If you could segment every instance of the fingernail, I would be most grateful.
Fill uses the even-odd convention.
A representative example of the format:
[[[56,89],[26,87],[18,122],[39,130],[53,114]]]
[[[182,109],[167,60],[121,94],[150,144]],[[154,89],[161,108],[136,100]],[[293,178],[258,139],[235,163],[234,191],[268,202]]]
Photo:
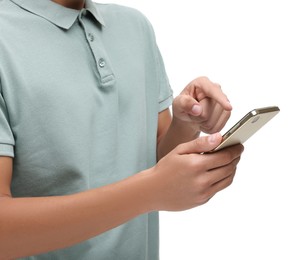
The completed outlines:
[[[215,143],[217,134],[218,133],[214,134],[213,134],[208,137],[208,141],[211,143]]]
[[[201,106],[196,104],[197,105],[193,105],[192,110],[191,110],[193,114],[196,114],[197,115],[201,113],[202,111],[202,107]]]
[[[228,108],[229,106],[232,110],[232,106],[230,100],[227,99]]]

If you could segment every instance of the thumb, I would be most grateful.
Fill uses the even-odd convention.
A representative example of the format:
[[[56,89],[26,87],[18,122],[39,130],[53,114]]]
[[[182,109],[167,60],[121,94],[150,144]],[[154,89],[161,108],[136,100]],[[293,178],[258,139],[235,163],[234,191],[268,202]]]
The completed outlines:
[[[179,95],[174,101],[174,108],[178,110],[180,112],[184,112],[191,115],[195,116],[199,116],[200,115],[202,111],[202,107],[198,102],[197,100],[192,97],[188,95]]]
[[[177,147],[177,150],[178,154],[182,154],[199,153],[208,152],[212,150],[220,144],[222,140],[222,137],[220,133],[214,133],[214,134],[207,136],[200,137],[189,142],[185,143],[182,144]]]

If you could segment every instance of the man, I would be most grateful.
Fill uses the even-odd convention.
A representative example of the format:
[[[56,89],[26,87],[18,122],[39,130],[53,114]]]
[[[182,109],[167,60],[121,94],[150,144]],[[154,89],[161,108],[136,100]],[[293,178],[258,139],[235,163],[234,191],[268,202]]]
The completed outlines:
[[[204,77],[198,78],[188,84],[179,96],[172,100],[172,93],[155,40],[153,31],[147,19],[136,10],[111,4],[96,4],[88,0],[1,0],[0,5],[0,205],[0,259],[29,257],[25,259],[151,259],[159,259],[158,240],[158,211],[163,210],[175,211],[188,209],[205,203],[218,192],[231,184],[243,149],[241,144],[212,154],[203,154],[218,145],[221,140],[219,132],[228,120],[232,108],[219,86]],[[201,131],[212,135],[197,138]],[[173,109],[173,118],[168,108],[171,104]]]

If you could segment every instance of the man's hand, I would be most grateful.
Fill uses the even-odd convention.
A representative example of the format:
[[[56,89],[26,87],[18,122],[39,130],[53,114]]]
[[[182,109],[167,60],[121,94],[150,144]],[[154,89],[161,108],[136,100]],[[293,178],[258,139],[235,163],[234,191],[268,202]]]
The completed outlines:
[[[232,183],[241,154],[243,151],[243,145],[238,145],[229,147],[214,153],[203,154],[203,152],[210,151],[220,143],[222,138],[220,134],[218,133],[209,136],[201,137],[186,143],[181,144],[161,159],[158,164],[149,170],[156,181],[154,183],[155,191],[152,196],[155,202],[153,207],[157,210],[177,211],[189,209],[203,204],[210,200],[216,193],[226,188]]]
[[[219,132],[224,126],[229,118],[232,107],[226,96],[222,91],[220,85],[212,82],[206,77],[199,77],[188,84],[180,94],[174,99],[173,106],[173,119],[184,123],[179,125],[190,126],[198,132],[202,131],[208,134]]]

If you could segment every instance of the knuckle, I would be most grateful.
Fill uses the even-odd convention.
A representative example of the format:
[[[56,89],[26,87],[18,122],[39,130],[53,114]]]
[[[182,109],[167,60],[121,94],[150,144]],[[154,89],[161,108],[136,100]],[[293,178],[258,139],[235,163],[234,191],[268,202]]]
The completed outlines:
[[[234,174],[231,174],[227,179],[226,177],[225,183],[225,187],[226,187],[230,186],[233,182],[234,178]]]
[[[234,154],[232,150],[233,149],[228,148],[224,154],[223,157],[224,162],[227,164],[231,163],[234,159]]]
[[[202,192],[200,193],[199,193],[196,199],[196,204],[198,205],[202,205],[206,203],[210,200],[213,195],[211,195],[207,192]]]
[[[198,78],[200,79],[198,80],[206,81],[210,81],[210,79],[206,76],[202,76]]]
[[[203,143],[202,138],[196,138],[194,141],[195,148],[196,147],[200,147]]]
[[[189,157],[189,164],[188,164],[190,168],[191,171],[196,172],[198,171],[199,165],[199,161],[196,154],[190,154]]]
[[[232,171],[232,176],[233,178],[237,170],[237,168],[235,164],[234,167],[232,167],[231,173]]]
[[[221,91],[221,85],[218,83],[214,83],[216,87],[220,89]]]
[[[197,178],[197,186],[199,190],[203,191],[207,191],[214,185],[215,179],[213,174],[209,174],[208,172],[204,172],[203,174],[199,174]]]
[[[177,145],[175,149],[177,150],[181,150],[183,148],[184,144],[185,143],[181,143]]]
[[[186,144],[183,143],[179,144],[175,147],[173,151],[175,151],[175,152],[180,154],[184,149],[185,145]]]
[[[204,130],[204,131],[209,133],[212,132],[215,126],[216,125],[214,125],[207,121],[207,119],[204,119],[203,124],[202,122],[202,127]]]
[[[199,183],[199,188],[200,186],[202,190],[203,188],[206,189],[206,188],[211,186],[211,181],[207,178],[201,178],[198,183]]]

